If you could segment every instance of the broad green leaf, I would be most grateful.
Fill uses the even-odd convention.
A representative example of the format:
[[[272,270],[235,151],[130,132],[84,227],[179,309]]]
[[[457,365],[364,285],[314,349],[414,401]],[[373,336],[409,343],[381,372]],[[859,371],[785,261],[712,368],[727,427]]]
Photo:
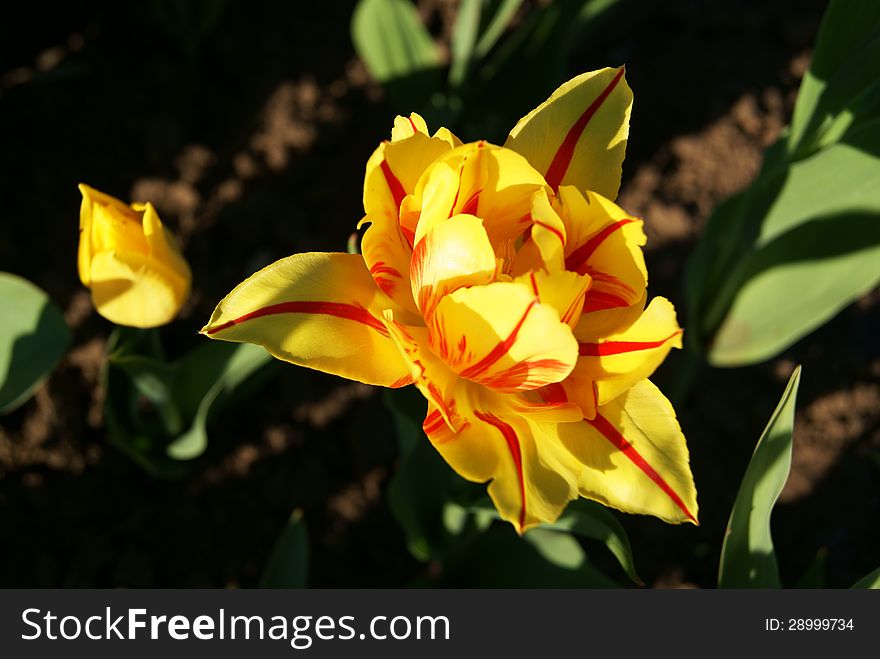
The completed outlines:
[[[854,584],[851,588],[858,589],[880,589],[880,568],[877,568]]]
[[[420,105],[439,85],[440,56],[439,51],[410,0],[360,0],[354,10],[351,27],[354,46],[373,78],[388,89],[397,99],[398,103],[408,103],[410,107]]]
[[[66,351],[71,339],[71,334],[61,313],[44,292],[28,281],[14,274],[0,272],[0,298],[3,310],[0,319],[0,414],[11,411],[28,400],[42,383]]]
[[[701,330],[706,335],[716,333],[709,352],[710,362],[723,367],[756,362],[769,358],[814,329],[880,282],[880,120],[873,120],[847,133],[842,140],[756,184],[750,195],[733,207],[742,216],[728,218],[728,229],[735,223],[761,221],[753,233],[751,249],[738,248],[740,254],[712,300],[706,300],[703,292]],[[723,228],[706,234],[706,240],[720,241],[726,237]],[[718,259],[732,263],[736,254],[719,254]],[[689,269],[688,277],[694,279],[698,271]],[[738,241],[731,236],[729,245]]]
[[[833,0],[825,13],[814,50],[813,59],[801,85],[792,120],[788,143],[789,153],[795,158],[808,154],[822,139],[823,134],[834,124],[835,118],[851,112],[853,100],[860,96],[880,78],[880,4],[874,0]]]
[[[612,512],[600,504],[588,500],[580,499],[570,503],[561,517],[553,524],[546,527],[560,531],[566,531],[582,537],[598,541],[605,545],[633,581],[639,584],[643,583],[636,572],[629,540],[625,531]],[[525,537],[529,536],[532,532],[526,532]]]
[[[305,588],[307,584],[308,566],[308,537],[307,530],[301,510],[296,510],[291,516],[287,524],[275,542],[259,582],[259,588]]]
[[[770,526],[772,510],[787,480],[791,465],[793,428],[796,398],[801,369],[796,367],[780,400],[757,444],[739,489],[728,523],[722,547],[718,581],[720,588],[780,588],[781,586]]]
[[[183,410],[184,418],[192,419],[191,423],[168,447],[168,456],[180,460],[192,459],[202,454],[207,445],[207,424],[218,400],[230,394],[272,360],[268,352],[256,345],[212,342],[200,345],[179,362],[174,383],[174,396]]]
[[[480,21],[481,0],[462,0],[459,5],[450,44],[451,58],[451,64],[449,74],[449,82],[452,87],[459,87],[467,77],[472,64]]]

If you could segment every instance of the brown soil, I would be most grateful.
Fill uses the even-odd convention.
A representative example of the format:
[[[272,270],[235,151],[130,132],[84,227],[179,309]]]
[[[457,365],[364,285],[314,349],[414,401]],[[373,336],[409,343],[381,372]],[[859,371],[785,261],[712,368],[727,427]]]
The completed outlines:
[[[182,238],[196,277],[193,294],[178,322],[164,329],[163,338],[173,357],[203,340],[195,334],[218,300],[246,275],[277,258],[304,250],[341,250],[360,215],[361,176],[367,156],[390,127],[390,115],[351,48],[347,27],[352,3],[324,3],[320,11],[298,4],[230,8],[191,58],[142,10],[76,3],[51,16],[0,14],[0,173],[4,218],[0,228],[0,265],[41,285],[60,304],[76,335],[73,348],[34,399],[0,421],[0,526],[14,542],[4,543],[0,582],[4,586],[253,586],[276,535],[294,508],[304,509],[312,542],[313,586],[402,586],[425,570],[408,552],[383,497],[397,457],[389,418],[375,389],[292,367],[282,368],[269,391],[220,417],[211,429],[211,445],[183,482],[154,480],[109,445],[103,422],[99,370],[109,326],[95,314],[74,273],[78,180],[125,198],[150,198]],[[820,551],[826,556],[828,585],[845,586],[880,563],[880,467],[880,355],[875,343],[880,317],[877,295],[862,300],[773,362],[745,369],[704,371],[691,398],[679,410],[700,495],[701,528],[672,528],[650,519],[621,516],[632,538],[638,569],[652,586],[713,585],[724,524],[751,451],[795,363],[804,363],[792,474],[773,521],[785,582],[793,585]],[[752,180],[764,149],[787,123],[824,2],[801,0],[783,5],[743,0],[735,12],[709,3],[679,2],[657,10],[612,47],[580,46],[569,63],[572,73],[624,60],[636,99],[620,204],[647,219],[651,291],[679,304],[682,265],[714,205]],[[438,35],[448,34],[448,2],[422,4]],[[677,371],[674,357],[657,376],[661,387]]]

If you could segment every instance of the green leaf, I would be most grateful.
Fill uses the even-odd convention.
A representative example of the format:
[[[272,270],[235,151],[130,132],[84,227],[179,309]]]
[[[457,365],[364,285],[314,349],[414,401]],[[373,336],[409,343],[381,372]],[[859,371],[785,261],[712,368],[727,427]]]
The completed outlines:
[[[758,442],[743,479],[729,519],[722,547],[718,581],[720,588],[781,588],[781,583],[771,534],[770,521],[773,507],[787,480],[791,465],[793,428],[796,398],[801,370],[798,366],[791,377],[779,403]]]
[[[467,77],[472,63],[480,22],[481,0],[462,0],[459,5],[450,44],[451,58],[451,64],[449,74],[449,82],[452,87],[459,87]]]
[[[877,568],[854,584],[851,588],[858,589],[880,589],[880,568]]]
[[[620,585],[600,571],[589,561],[579,544],[570,535],[548,529],[531,529],[520,539],[509,523],[496,522],[485,532],[473,536],[466,541],[456,544],[444,561],[439,585],[444,587],[499,588],[563,587],[568,588],[614,588]]]
[[[173,384],[174,398],[180,406],[185,418],[192,419],[191,423],[167,448],[168,455],[174,459],[187,460],[197,457],[203,453],[207,445],[207,424],[218,403],[231,394],[273,359],[266,350],[257,345],[210,342],[199,346],[184,357],[178,365],[176,378]]]
[[[852,108],[854,99],[865,94],[880,78],[880,4],[873,0],[833,0],[825,13],[814,50],[812,62],[801,85],[792,120],[788,143],[788,152],[795,158],[808,154],[820,143],[837,118],[849,114],[848,123],[854,119]]]
[[[408,0],[360,0],[354,10],[351,27],[354,46],[373,78],[387,89],[401,105],[420,106],[439,86],[440,52],[422,22],[413,4]]]
[[[636,572],[630,543],[625,531],[612,512],[597,502],[581,499],[569,503],[563,515],[553,524],[545,527],[559,531],[565,531],[600,542],[609,550],[630,578],[636,583],[642,585],[642,581]],[[524,534],[527,539],[533,531],[531,531]]]
[[[287,524],[275,542],[259,582],[259,588],[305,588],[307,583],[308,567],[308,534],[301,510],[295,510],[291,516]]]
[[[741,214],[725,218],[728,226],[751,224],[755,229],[728,231],[713,229],[703,241],[738,243],[735,234],[751,233],[751,247],[730,249],[714,261],[732,263],[712,301],[704,288],[701,328],[704,335],[716,334],[709,351],[710,363],[721,366],[741,365],[768,359],[817,327],[880,282],[880,118],[848,132],[841,141],[755,184],[748,197],[724,208]],[[702,256],[694,256],[695,268],[687,272],[692,282],[689,298],[695,298],[696,276],[706,271],[705,262],[712,247],[706,247]]]
[[[516,12],[522,4],[523,0],[500,0],[496,9],[482,34],[480,36],[474,50],[474,54],[475,58],[480,59],[486,57],[506,29]]]
[[[415,387],[386,393],[385,399],[391,412],[401,449],[401,458],[399,466],[389,484],[387,495],[392,513],[406,535],[408,548],[415,557],[424,560],[434,557],[444,551],[450,535],[444,523],[445,508],[451,496],[454,480],[458,477],[445,462],[424,434],[419,421],[424,418],[427,403]]]
[[[0,414],[7,413],[27,401],[42,383],[66,351],[71,341],[71,333],[61,313],[42,290],[23,278],[9,273],[0,272],[0,297],[3,301],[3,317],[0,323]]]

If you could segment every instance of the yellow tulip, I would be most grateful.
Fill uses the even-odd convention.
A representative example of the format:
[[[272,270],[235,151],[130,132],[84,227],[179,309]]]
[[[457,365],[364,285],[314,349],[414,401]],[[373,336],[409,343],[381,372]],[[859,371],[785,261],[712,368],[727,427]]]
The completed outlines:
[[[613,203],[620,181],[632,96],[621,67],[587,73],[572,79],[515,126],[503,148],[483,142],[463,144],[445,128],[430,135],[421,116],[396,117],[391,140],[382,143],[368,161],[365,179],[362,254],[313,253],[290,255],[248,278],[220,302],[203,332],[212,338],[260,344],[280,359],[371,384],[393,387],[415,384],[429,402],[423,430],[444,458],[463,478],[485,483],[500,514],[520,531],[557,518],[570,500],[583,495],[623,511],[653,515],[672,523],[697,521],[697,500],[685,442],[671,404],[648,379],[672,347],[681,347],[681,333],[672,304],[660,297],[647,304],[642,222]]]
[[[90,290],[94,306],[101,315],[117,325],[146,328],[164,325],[173,319],[188,296],[191,282],[191,272],[172,236],[163,226],[151,203],[126,205],[119,200],[80,183],[79,188],[82,195],[78,257],[78,270],[81,281]]]

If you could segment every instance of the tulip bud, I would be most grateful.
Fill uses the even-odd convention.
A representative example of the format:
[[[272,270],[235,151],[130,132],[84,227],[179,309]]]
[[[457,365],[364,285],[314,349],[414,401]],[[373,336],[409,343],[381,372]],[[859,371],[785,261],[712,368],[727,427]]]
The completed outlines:
[[[142,328],[161,326],[171,321],[188,296],[191,282],[191,272],[173,237],[163,226],[154,207],[150,203],[126,205],[119,200],[80,183],[79,188],[83,196],[80,214],[80,239],[78,251],[78,268],[81,281],[90,290],[94,306],[103,317],[118,325]]]

